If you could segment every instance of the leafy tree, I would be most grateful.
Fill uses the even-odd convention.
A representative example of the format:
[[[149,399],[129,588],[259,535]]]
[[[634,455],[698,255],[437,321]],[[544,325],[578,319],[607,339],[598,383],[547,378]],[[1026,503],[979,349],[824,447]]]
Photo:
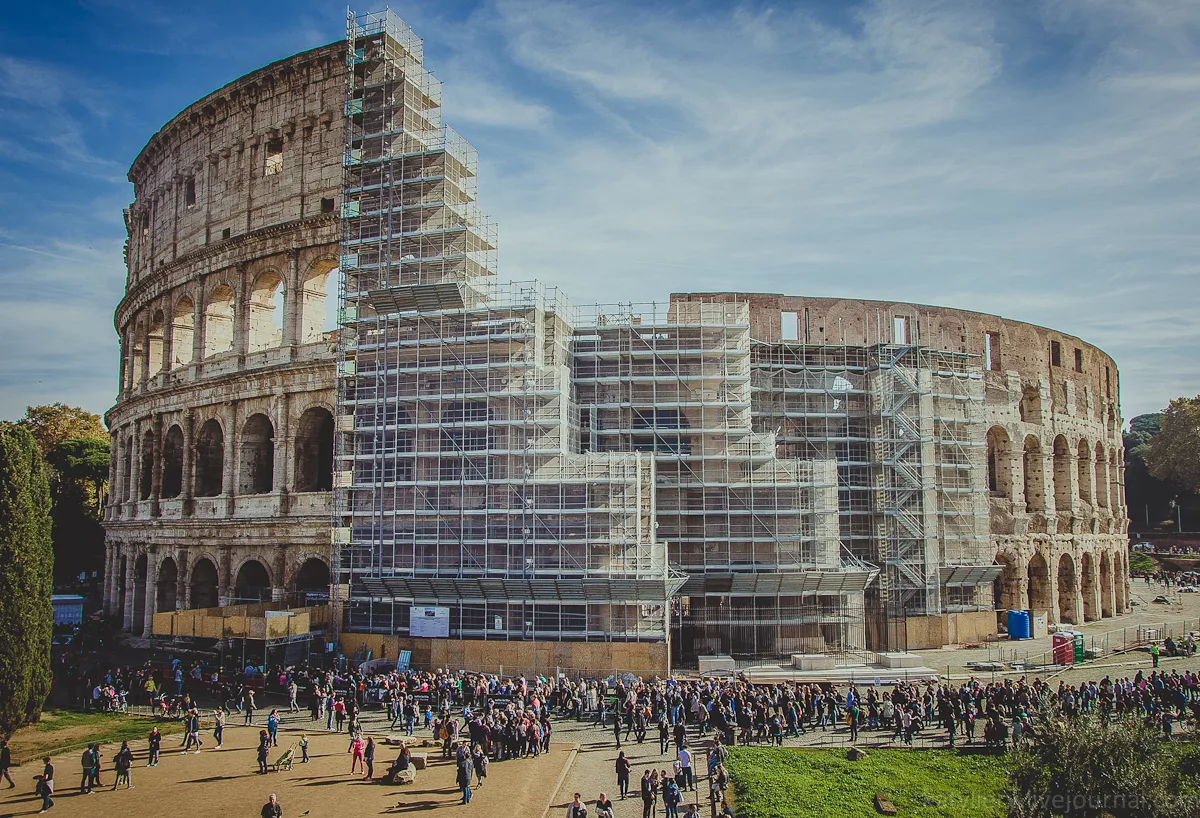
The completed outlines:
[[[1151,438],[1145,453],[1145,460],[1151,475],[1158,479],[1172,482],[1188,493],[1200,492],[1200,396],[1193,398],[1180,398],[1172,400],[1162,418],[1159,432]]]
[[[1190,818],[1199,812],[1191,784],[1193,773],[1182,764],[1190,755],[1163,741],[1158,731],[1138,718],[1118,716],[1108,723],[1097,712],[1066,718],[1055,709],[1049,707],[1035,711],[1033,740],[1014,754],[1009,796],[1009,818],[1040,818],[1061,815],[1095,818],[1114,816],[1121,818]]]
[[[12,423],[0,422],[0,635],[0,736],[8,737],[16,728],[37,719],[51,688],[50,648],[53,619],[51,602],[53,555],[51,544],[51,501],[46,468],[36,440],[27,429]]]
[[[1129,429],[1124,436],[1126,497],[1133,528],[1140,531],[1145,526],[1152,526],[1167,524],[1172,516],[1171,503],[1178,493],[1178,489],[1167,481],[1152,476],[1144,459],[1154,437],[1159,432],[1162,413],[1139,415],[1130,420]]]
[[[55,445],[49,453],[48,460],[61,480],[87,490],[95,504],[95,511],[98,517],[104,488],[108,479],[110,463],[110,445],[108,439],[90,438],[78,438],[64,441]]]
[[[92,438],[108,440],[109,436],[100,417],[79,407],[72,407],[59,402],[50,405],[32,406],[27,408],[25,417],[17,423],[29,430],[37,442],[43,456],[48,456],[55,446],[65,441],[73,439]]]

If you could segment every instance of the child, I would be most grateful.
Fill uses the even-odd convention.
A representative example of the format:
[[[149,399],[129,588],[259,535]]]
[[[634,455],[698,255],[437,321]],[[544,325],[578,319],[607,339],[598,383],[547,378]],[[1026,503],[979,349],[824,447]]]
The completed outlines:
[[[425,707],[423,716],[425,729],[430,729],[432,721],[432,715],[431,706],[428,702]]]
[[[301,763],[306,763],[309,761],[308,750],[308,741],[306,735],[302,734],[298,743],[302,753]]]

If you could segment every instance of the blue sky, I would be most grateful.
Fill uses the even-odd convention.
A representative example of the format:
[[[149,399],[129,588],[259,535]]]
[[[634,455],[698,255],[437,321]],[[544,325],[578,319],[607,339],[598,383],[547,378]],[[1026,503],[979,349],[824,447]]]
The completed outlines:
[[[1122,370],[1123,408],[1127,418],[1200,392],[1200,6],[1189,0],[1016,0],[1012,2],[714,3],[422,2],[392,5],[425,40],[428,66],[444,81],[444,118],[480,149],[480,204],[500,222],[500,276],[559,284],[576,303],[661,300],[675,290],[729,289],[904,300],[992,312],[1074,333],[1113,354]],[[118,350],[111,314],[124,289],[122,208],[132,199],[124,172],[149,137],[185,105],[250,69],[342,36],[345,6],[320,1],[179,3],[156,0],[6,3],[0,32],[0,412],[17,418],[26,404],[63,400],[101,413],[115,398]]]

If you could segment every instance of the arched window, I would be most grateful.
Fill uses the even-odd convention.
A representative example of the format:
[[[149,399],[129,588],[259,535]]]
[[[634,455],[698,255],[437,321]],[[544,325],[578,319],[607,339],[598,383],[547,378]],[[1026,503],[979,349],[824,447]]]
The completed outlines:
[[[176,304],[172,316],[172,340],[171,367],[184,366],[192,363],[194,344],[194,305],[191,299],[183,296]]]
[[[263,414],[254,414],[248,419],[243,428],[240,450],[241,463],[239,471],[238,494],[263,494],[273,491],[274,461],[273,427],[269,419]]]
[[[994,495],[1001,497],[1009,497],[1012,483],[1011,470],[1011,442],[1007,433],[1002,427],[996,426],[988,430],[987,438],[988,490]]]
[[[152,431],[146,431],[142,439],[139,496],[141,500],[147,500],[151,497],[153,481],[153,474],[155,462],[155,453],[154,436]]]
[[[177,606],[177,593],[178,571],[174,558],[166,557],[160,566],[159,570],[156,593],[156,605],[155,612],[168,612],[175,611]]]
[[[261,273],[255,280],[250,295],[249,304],[250,316],[249,339],[249,351],[257,351],[282,345],[282,333],[284,310],[283,304],[284,296],[281,276],[272,271]]]
[[[1078,445],[1077,452],[1077,465],[1078,493],[1080,498],[1090,503],[1092,499],[1091,484],[1091,477],[1092,473],[1090,449],[1086,440],[1081,440]]]
[[[1097,442],[1095,449],[1095,479],[1094,483],[1097,505],[1102,508],[1108,508],[1108,500],[1109,496],[1106,452],[1102,443]]]
[[[332,490],[333,450],[334,422],[331,413],[322,407],[313,407],[304,412],[299,421],[295,445],[295,492],[328,491]]]
[[[1023,457],[1024,487],[1026,509],[1027,513],[1040,512],[1045,510],[1044,484],[1042,455],[1039,440],[1031,435],[1025,438]]]
[[[204,354],[206,358],[232,351],[234,336],[234,294],[232,289],[224,284],[214,288],[205,305],[205,323]]]
[[[336,315],[338,296],[338,280],[340,272],[332,261],[321,261],[316,263],[310,270],[302,285],[302,295],[299,339],[301,343],[312,343],[322,340],[325,333],[336,329]]]
[[[305,605],[312,601],[323,601],[328,599],[331,576],[328,565],[322,560],[317,558],[311,558],[306,560],[297,572],[294,584],[294,590],[297,605]]]
[[[1053,466],[1054,498],[1056,511],[1062,511],[1069,510],[1071,505],[1071,493],[1069,484],[1071,475],[1070,451],[1065,436],[1059,435],[1053,441]]]
[[[130,365],[131,386],[135,388],[140,385],[146,373],[144,354],[145,347],[142,329],[140,325],[135,325],[130,331],[131,343],[129,347],[131,367]]]
[[[223,432],[217,419],[210,419],[200,428],[196,441],[195,486],[195,497],[209,497],[221,494],[223,486],[224,446]]]
[[[178,425],[172,425],[164,435],[163,446],[163,472],[161,494],[163,498],[174,498],[179,496],[182,490],[184,443],[183,433]]]
[[[269,601],[271,597],[271,584],[268,571],[262,563],[256,560],[250,560],[241,566],[236,576],[234,594],[238,603]]]
[[[191,608],[209,608],[218,606],[218,575],[216,567],[212,561],[206,558],[201,558],[196,562],[191,571],[190,578],[190,595],[189,604]]]

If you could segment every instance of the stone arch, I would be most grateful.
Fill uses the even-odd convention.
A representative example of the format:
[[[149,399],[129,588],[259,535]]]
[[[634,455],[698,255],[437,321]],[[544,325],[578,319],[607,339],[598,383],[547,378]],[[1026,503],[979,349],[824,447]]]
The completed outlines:
[[[215,562],[207,556],[201,556],[193,563],[189,576],[190,580],[189,589],[189,608],[210,608],[219,606],[219,575]]]
[[[1048,567],[1044,556],[1040,553],[1035,553],[1031,558],[1027,567],[1027,577],[1030,609],[1036,611],[1049,611],[1051,606],[1051,587]]]
[[[221,495],[223,488],[224,451],[224,435],[219,421],[215,418],[211,418],[202,425],[196,439],[196,445],[194,495],[198,497],[209,497]]]
[[[283,338],[283,325],[285,293],[282,277],[273,270],[267,270],[258,275],[252,284],[248,301],[249,311],[249,340],[248,347],[251,352],[281,346]]]
[[[1046,508],[1044,490],[1043,458],[1040,443],[1036,436],[1029,435],[1025,438],[1023,450],[1023,486],[1027,513],[1044,512]]]
[[[204,318],[204,354],[206,358],[232,351],[234,344],[234,325],[235,297],[233,289],[227,284],[221,283],[214,287],[205,303]]]
[[[332,330],[328,317],[331,305],[336,311],[337,289],[337,281],[340,273],[335,259],[317,259],[310,267],[302,282],[301,291],[299,338],[300,343],[312,343],[322,340],[326,332]]]
[[[1095,560],[1090,552],[1085,551],[1080,556],[1080,592],[1082,597],[1083,617],[1084,622],[1093,621],[1100,618],[1100,609],[1098,593],[1100,584],[1096,575],[1097,568]]]
[[[309,557],[296,569],[292,583],[292,590],[297,604],[302,605],[306,604],[309,594],[322,598],[327,599],[331,580],[331,575],[328,563],[320,557]]]
[[[234,590],[234,596],[238,603],[271,601],[272,597],[272,585],[269,570],[263,562],[256,558],[249,558],[243,562],[235,573]]]
[[[994,582],[993,595],[997,611],[1010,610],[1021,610],[1026,608],[1025,601],[1022,597],[1019,568],[1017,559],[1012,555],[1005,553],[997,553],[996,557],[997,563],[1002,566],[1002,572]]]
[[[301,492],[332,491],[334,424],[332,415],[327,408],[316,406],[306,410],[299,419],[295,441],[295,491]]]
[[[183,295],[176,303],[172,312],[171,329],[172,342],[171,347],[171,368],[192,364],[194,349],[195,327],[195,313],[194,304],[191,298]]]
[[[1096,503],[1100,508],[1108,508],[1108,489],[1107,462],[1105,450],[1103,443],[1097,442],[1094,448],[1095,464],[1094,470],[1095,478],[1094,482]]]
[[[239,450],[240,458],[238,486],[238,494],[261,494],[270,493],[274,487],[274,428],[266,414],[256,413],[249,417],[243,427]]]
[[[154,469],[156,461],[155,440],[153,430],[147,430],[142,437],[142,441],[140,457],[139,486],[139,500],[149,500],[152,494]]]
[[[1064,435],[1059,435],[1054,438],[1052,451],[1053,463],[1053,484],[1055,508],[1057,512],[1069,511],[1072,505],[1071,476],[1072,465],[1070,448]]]
[[[158,570],[155,612],[170,612],[177,610],[178,567],[173,557],[168,556],[161,563]]]
[[[164,355],[165,317],[161,309],[155,311],[148,325],[146,339],[146,344],[148,359],[147,374],[152,377],[165,369],[167,363]]]
[[[134,565],[134,599],[131,632],[136,635],[142,634],[144,627],[145,617],[148,558],[146,554],[142,553],[136,557]]]
[[[172,424],[163,437],[163,453],[162,458],[163,468],[161,496],[166,499],[178,497],[182,493],[183,477],[184,439],[182,429],[176,424]]]
[[[987,432],[987,449],[988,489],[993,495],[1011,499],[1010,495],[1012,486],[1011,463],[1012,454],[1011,449],[1011,440],[1006,430],[999,426],[994,426]]]
[[[1106,551],[1101,553],[1099,564],[1100,606],[1101,617],[1109,617],[1113,615],[1113,564],[1109,553]]]
[[[1080,499],[1090,504],[1093,500],[1092,489],[1092,474],[1090,449],[1086,439],[1081,439],[1078,444],[1077,451],[1077,467],[1078,495]]]
[[[1079,600],[1079,581],[1074,561],[1069,553],[1063,553],[1058,559],[1057,572],[1058,621],[1071,624],[1077,624],[1077,618],[1076,613]]]

